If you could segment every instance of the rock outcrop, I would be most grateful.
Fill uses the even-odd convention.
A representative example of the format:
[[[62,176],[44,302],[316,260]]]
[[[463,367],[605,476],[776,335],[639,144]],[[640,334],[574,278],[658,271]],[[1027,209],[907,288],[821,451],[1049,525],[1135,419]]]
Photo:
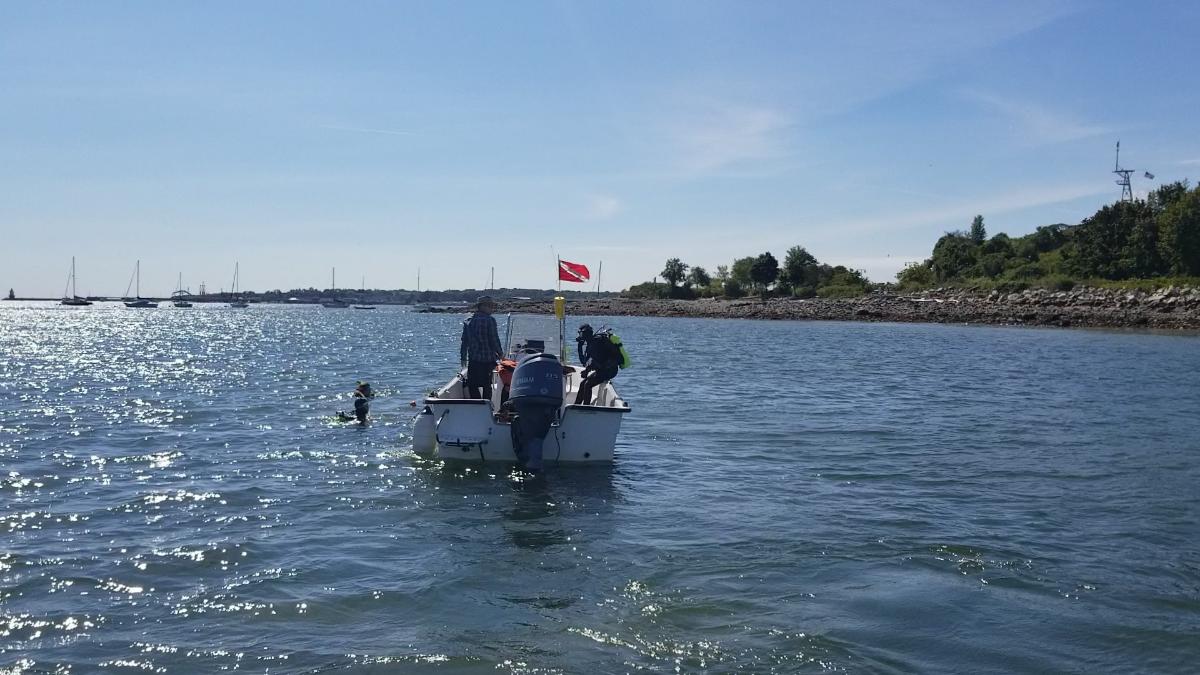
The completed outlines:
[[[874,293],[853,299],[818,299],[659,300],[605,299],[569,302],[569,312],[574,315],[735,318],[778,320],[828,320],[961,323],[1074,327],[1145,328],[1180,330],[1200,330],[1200,289],[1174,286],[1153,291],[1083,288],[1066,291],[1034,289],[1016,293],[978,293],[953,289],[938,289],[916,293]],[[553,310],[550,302],[525,301],[501,303],[501,311],[549,313]]]

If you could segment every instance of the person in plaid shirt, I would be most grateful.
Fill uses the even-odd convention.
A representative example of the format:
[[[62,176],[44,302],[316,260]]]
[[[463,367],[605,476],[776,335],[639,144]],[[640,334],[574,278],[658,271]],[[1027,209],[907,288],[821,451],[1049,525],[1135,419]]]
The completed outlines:
[[[460,362],[467,367],[467,375],[464,387],[466,398],[484,399],[491,385],[491,376],[497,361],[503,358],[504,354],[499,340],[497,323],[492,314],[497,307],[491,296],[482,296],[477,301],[475,313],[464,322],[460,347]]]

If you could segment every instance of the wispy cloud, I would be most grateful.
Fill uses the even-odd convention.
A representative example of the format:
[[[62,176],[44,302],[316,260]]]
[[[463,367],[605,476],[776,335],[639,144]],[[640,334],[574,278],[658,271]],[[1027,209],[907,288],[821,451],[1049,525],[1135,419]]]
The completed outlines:
[[[408,136],[417,135],[417,132],[412,131],[348,126],[326,125],[322,125],[321,128],[331,130],[361,133],[401,136]]]
[[[623,208],[621,201],[617,198],[610,195],[595,194],[588,196],[584,214],[585,218],[596,221],[609,219],[620,213]]]
[[[1004,96],[990,92],[968,90],[963,92],[964,96],[1005,118],[1017,134],[1030,144],[1039,145],[1059,143],[1112,133],[1116,130],[1110,126],[1089,122],[1067,112],[1053,109],[1033,102]]]
[[[680,153],[680,159],[684,170],[695,173],[713,172],[729,166],[756,160],[763,160],[782,156],[784,143],[781,134],[790,125],[787,116],[771,108],[743,105],[709,104],[677,121],[673,126],[673,134]]]
[[[949,204],[908,212],[848,220],[833,225],[838,232],[893,232],[915,227],[966,227],[975,214],[997,215],[1025,209],[1057,204],[1112,193],[1107,186],[1102,189],[1093,182],[1017,189],[991,195],[971,197]]]

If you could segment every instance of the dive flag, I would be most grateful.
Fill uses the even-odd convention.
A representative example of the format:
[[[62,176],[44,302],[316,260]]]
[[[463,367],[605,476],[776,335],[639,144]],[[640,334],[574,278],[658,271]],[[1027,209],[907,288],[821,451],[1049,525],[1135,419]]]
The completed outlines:
[[[560,259],[558,262],[559,266],[559,280],[564,281],[578,283],[582,283],[590,279],[590,274],[588,268],[582,264],[565,261]]]

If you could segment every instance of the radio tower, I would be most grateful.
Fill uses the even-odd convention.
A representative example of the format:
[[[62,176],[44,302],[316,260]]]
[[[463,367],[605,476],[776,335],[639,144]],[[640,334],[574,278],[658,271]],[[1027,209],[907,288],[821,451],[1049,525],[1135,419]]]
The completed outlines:
[[[1115,183],[1122,187],[1122,193],[1121,202],[1131,202],[1133,199],[1130,177],[1134,170],[1122,169],[1119,162],[1119,156],[1120,144],[1118,140],[1116,147],[1116,155],[1115,168],[1113,173],[1119,176]]]

